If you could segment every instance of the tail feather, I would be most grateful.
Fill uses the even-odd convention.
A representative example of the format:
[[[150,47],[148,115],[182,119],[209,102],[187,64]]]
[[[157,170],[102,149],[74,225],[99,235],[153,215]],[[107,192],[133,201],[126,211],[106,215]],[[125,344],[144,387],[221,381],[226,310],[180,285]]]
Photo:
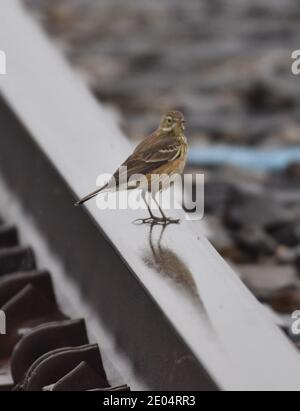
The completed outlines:
[[[88,195],[82,199],[75,203],[75,206],[79,206],[84,204],[86,202],[97,196],[100,192],[106,188],[107,188],[108,184],[107,182],[107,184]]]

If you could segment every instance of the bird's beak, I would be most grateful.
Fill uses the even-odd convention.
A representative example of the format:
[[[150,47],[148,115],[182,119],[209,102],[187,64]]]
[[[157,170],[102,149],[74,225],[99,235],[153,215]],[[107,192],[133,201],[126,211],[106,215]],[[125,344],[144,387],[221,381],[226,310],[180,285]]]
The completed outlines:
[[[185,130],[185,121],[182,121],[181,124],[183,130]]]

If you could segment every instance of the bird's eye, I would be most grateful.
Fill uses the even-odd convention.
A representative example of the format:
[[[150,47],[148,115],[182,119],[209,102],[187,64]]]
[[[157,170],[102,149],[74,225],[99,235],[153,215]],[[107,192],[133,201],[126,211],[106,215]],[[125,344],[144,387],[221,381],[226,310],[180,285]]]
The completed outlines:
[[[167,118],[167,123],[170,124],[172,123],[172,118],[170,117]]]

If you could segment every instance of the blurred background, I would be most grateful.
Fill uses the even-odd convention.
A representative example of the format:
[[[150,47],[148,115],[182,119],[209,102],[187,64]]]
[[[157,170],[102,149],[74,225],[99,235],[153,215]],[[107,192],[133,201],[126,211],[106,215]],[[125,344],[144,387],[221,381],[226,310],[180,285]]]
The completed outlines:
[[[282,325],[289,332],[290,313],[300,308],[300,95],[299,91],[300,77],[292,74],[292,51],[300,48],[300,4],[298,0],[151,0],[22,0],[66,54],[74,68],[79,71],[98,99],[104,103],[129,138],[135,143],[156,128],[161,114],[168,109],[179,109],[185,114],[187,122],[187,136],[191,147],[187,171],[204,172],[206,180],[205,207],[208,236],[218,250],[234,267],[247,285],[261,301],[273,309]]]

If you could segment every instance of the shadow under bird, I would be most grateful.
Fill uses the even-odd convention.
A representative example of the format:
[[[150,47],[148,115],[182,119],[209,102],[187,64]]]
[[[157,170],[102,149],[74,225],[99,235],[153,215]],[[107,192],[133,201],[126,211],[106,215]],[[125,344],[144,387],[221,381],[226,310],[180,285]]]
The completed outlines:
[[[142,193],[142,197],[149,211],[150,217],[139,220],[143,223],[156,224],[162,224],[179,223],[181,220],[167,217],[155,197],[156,193],[169,187],[172,182],[172,177],[182,174],[186,163],[188,146],[186,138],[184,134],[185,122],[183,114],[178,111],[170,111],[162,117],[160,124],[157,130],[146,138],[138,145],[134,151],[114,174],[110,181],[102,187],[78,201],[75,205],[78,206],[97,196],[100,192],[108,192],[125,190],[140,189]],[[157,205],[162,217],[155,216],[152,211],[147,200],[147,193],[149,193]],[[143,174],[144,178],[141,182],[140,176]]]

